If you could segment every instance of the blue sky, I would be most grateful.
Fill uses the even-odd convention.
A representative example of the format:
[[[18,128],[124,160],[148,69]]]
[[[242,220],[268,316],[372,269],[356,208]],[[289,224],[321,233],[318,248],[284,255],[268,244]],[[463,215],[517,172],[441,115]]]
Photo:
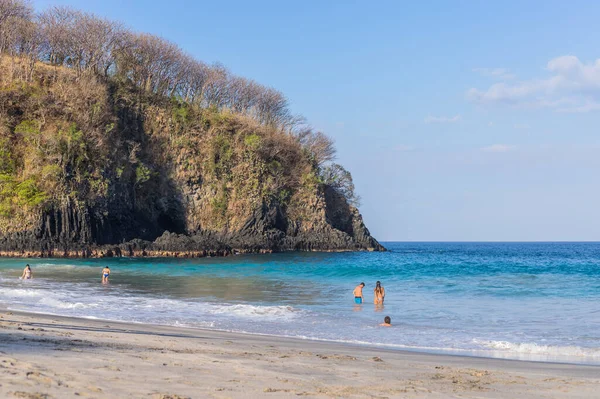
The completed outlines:
[[[475,241],[600,240],[600,187],[596,180],[600,168],[598,123],[600,114],[600,30],[598,26],[600,2],[580,1],[445,1],[413,2],[385,1],[220,1],[34,0],[37,10],[53,5],[69,5],[123,22],[134,30],[152,33],[167,38],[204,62],[221,62],[235,73],[276,88],[288,96],[294,112],[304,115],[312,125],[336,139],[339,162],[351,170],[362,201],[361,211],[373,235],[381,240]]]

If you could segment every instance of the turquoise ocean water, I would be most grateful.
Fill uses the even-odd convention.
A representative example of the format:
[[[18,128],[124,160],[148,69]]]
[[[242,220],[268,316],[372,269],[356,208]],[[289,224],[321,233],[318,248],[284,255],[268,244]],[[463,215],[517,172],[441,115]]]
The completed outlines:
[[[431,352],[532,360],[600,364],[600,243],[384,243],[390,251],[383,253],[297,253],[184,260],[172,259],[121,259],[99,260],[0,259],[0,305],[10,309],[91,318],[171,325],[345,342]],[[373,306],[373,288],[378,279],[387,291],[384,309]],[[365,304],[354,305],[352,290],[361,281],[365,282]],[[18,279],[26,262],[31,264],[35,278],[29,282]],[[110,285],[100,284],[100,271],[105,264],[112,268]],[[392,319],[393,328],[377,326],[388,314]]]

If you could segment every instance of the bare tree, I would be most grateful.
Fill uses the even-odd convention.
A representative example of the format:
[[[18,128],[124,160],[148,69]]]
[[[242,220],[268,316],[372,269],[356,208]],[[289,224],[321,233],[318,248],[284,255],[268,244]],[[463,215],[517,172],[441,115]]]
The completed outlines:
[[[355,192],[355,188],[352,177],[349,171],[348,171],[340,165],[334,163],[323,169],[322,176],[324,183],[329,186],[341,195],[352,205],[358,207],[360,204],[360,197]]]
[[[10,51],[10,48],[14,46],[18,40],[18,25],[21,25],[23,21],[31,21],[33,17],[33,9],[29,1],[25,0],[0,0],[0,54]]]
[[[22,78],[27,81],[31,81],[32,80],[36,62],[37,63],[45,42],[39,25],[33,21],[22,19],[15,24],[15,27],[19,33],[19,39],[17,43],[18,49],[18,54],[22,56],[24,63],[23,74]]]
[[[77,56],[74,41],[76,36],[75,23],[82,13],[67,7],[53,7],[40,14],[39,18],[44,36],[47,42],[47,53],[44,58],[51,64],[57,66],[65,65],[70,66],[75,62],[73,61]]]
[[[182,95],[187,101],[198,104],[202,104],[204,97],[204,93],[210,77],[210,69],[207,65],[188,56],[186,56],[183,62],[185,64],[186,74],[186,84],[183,90]]]
[[[313,132],[311,128],[307,128],[297,133],[297,139],[306,150],[317,167],[321,167],[326,163],[335,160],[336,152],[335,146],[333,140],[321,132]]]
[[[137,86],[147,92],[162,95],[173,95],[179,87],[184,87],[185,69],[185,54],[174,44],[166,40],[153,35],[146,34],[126,33],[115,50],[115,58],[117,65],[117,73],[129,79]]]
[[[126,31],[121,24],[67,7],[52,7],[35,18],[29,0],[0,0],[0,53],[8,52],[12,55],[26,55],[30,76],[36,59],[58,66],[73,68],[79,74],[87,72],[106,77],[115,76],[130,81],[142,91],[168,97],[177,97],[202,107],[214,107],[250,116],[263,125],[273,127],[282,132],[292,132],[303,120],[291,114],[287,99],[281,92],[261,85],[251,80],[231,74],[225,67],[219,64],[208,66],[182,51],[175,43],[153,35]],[[304,138],[318,166],[332,158],[332,145],[328,145],[325,136],[312,133]]]
[[[77,34],[74,38],[73,42],[74,44],[73,49],[77,54],[77,58],[76,67],[80,70],[90,70],[98,74],[108,75],[108,72],[114,62],[113,49],[123,33],[124,29],[120,24],[89,14],[80,14],[75,17],[73,28]]]
[[[228,70],[220,64],[214,64],[209,70],[208,78],[203,90],[203,97],[205,106],[209,107],[213,106],[221,109],[227,102],[228,93],[227,92],[228,88],[229,74]]]
[[[26,0],[0,0],[0,25],[3,25],[7,20],[7,19],[16,17],[18,18],[29,19],[32,17],[33,11],[30,1]]]
[[[282,126],[291,118],[287,100],[283,94],[276,90],[271,88],[263,88],[258,96],[256,108],[256,113],[258,121],[266,125],[275,126]]]

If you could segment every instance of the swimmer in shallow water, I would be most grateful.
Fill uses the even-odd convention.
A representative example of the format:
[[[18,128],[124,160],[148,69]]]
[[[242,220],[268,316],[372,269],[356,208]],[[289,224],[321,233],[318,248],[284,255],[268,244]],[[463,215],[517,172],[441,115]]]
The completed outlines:
[[[388,316],[387,315],[384,319],[384,323],[381,323],[380,326],[390,327],[391,325],[391,318]]]
[[[362,304],[363,300],[363,295],[362,291],[365,284],[366,283],[362,282],[354,289],[353,294],[355,299],[355,303],[358,304]]]
[[[102,283],[104,284],[108,283],[109,278],[110,274],[110,270],[108,266],[106,266],[102,271]]]
[[[383,305],[385,296],[385,290],[381,285],[380,281],[376,281],[376,286],[374,290],[374,304],[377,305]]]
[[[29,264],[27,264],[23,271],[23,273],[21,277],[21,279],[31,279],[33,278],[33,274],[31,268]]]

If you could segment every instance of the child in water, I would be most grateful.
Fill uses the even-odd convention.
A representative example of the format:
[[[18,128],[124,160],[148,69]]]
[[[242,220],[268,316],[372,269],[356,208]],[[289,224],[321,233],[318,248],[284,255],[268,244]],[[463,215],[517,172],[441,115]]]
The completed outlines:
[[[391,325],[391,318],[389,316],[385,316],[384,321],[384,323],[381,323],[380,326],[390,327]]]

